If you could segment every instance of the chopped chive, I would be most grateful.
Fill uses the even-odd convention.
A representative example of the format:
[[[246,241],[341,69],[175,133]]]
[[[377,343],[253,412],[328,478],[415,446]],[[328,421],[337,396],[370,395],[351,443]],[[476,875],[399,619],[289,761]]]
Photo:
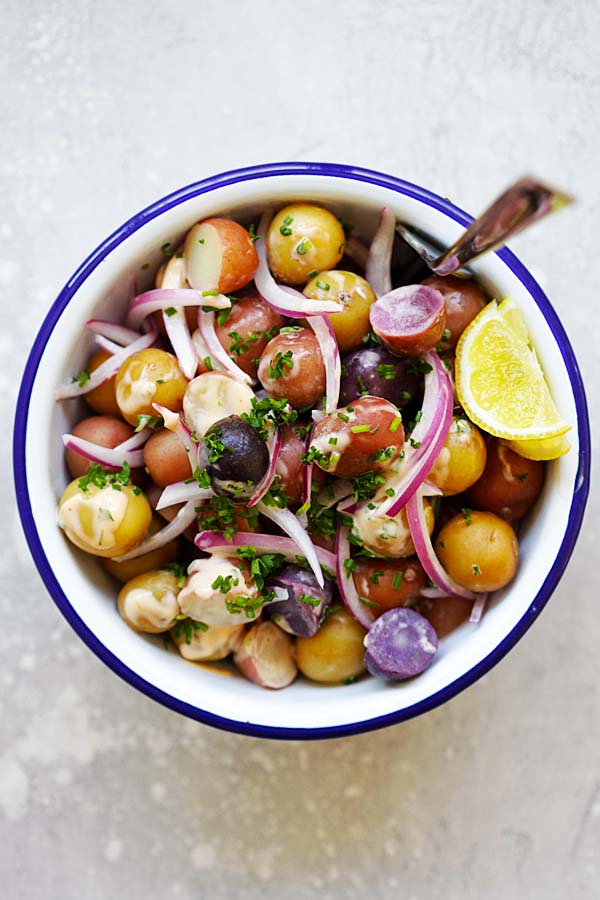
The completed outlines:
[[[366,433],[370,431],[370,427],[368,424],[351,426],[352,433],[357,434],[362,433]]]
[[[391,423],[388,430],[392,433],[395,433],[400,425],[402,421],[401,417],[395,417]]]

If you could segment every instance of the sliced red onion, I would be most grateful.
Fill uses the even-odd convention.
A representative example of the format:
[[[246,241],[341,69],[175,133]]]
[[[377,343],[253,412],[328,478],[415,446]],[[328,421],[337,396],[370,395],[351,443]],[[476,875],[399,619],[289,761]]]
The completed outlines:
[[[474,603],[472,608],[469,620],[472,623],[479,623],[485,610],[489,596],[489,593],[482,593],[478,595],[477,599]]]
[[[337,583],[340,594],[345,605],[349,611],[363,627],[369,629],[375,618],[366,605],[361,602],[355,585],[352,573],[347,571],[344,563],[351,558],[351,546],[348,538],[350,529],[338,522],[335,548]]]
[[[167,486],[162,492],[156,503],[155,509],[158,511],[167,507],[187,502],[191,500],[201,501],[209,499],[215,494],[211,488],[201,488],[196,481],[188,482],[180,481]]]
[[[311,415],[313,421],[316,425],[325,417],[325,413],[323,410],[319,410],[313,409]]]
[[[199,462],[198,446],[197,442],[193,440],[191,431],[185,422],[182,415],[174,412],[159,404],[153,403],[152,406],[162,417],[164,421],[164,427],[177,435],[189,456],[190,464],[193,473],[198,468]]]
[[[425,390],[421,418],[413,430],[410,440],[403,446],[404,458],[401,470],[398,477],[389,479],[389,485],[394,491],[394,495],[382,504],[381,510],[389,516],[394,516],[405,506],[408,500],[426,479],[443,447],[452,421],[453,399],[452,386],[447,372],[438,356],[433,350],[422,357],[432,368],[425,376]]]
[[[198,365],[198,358],[191,337],[186,317],[183,308],[177,308],[173,314],[168,315],[163,310],[163,320],[167,334],[184,376],[190,381],[195,377]]]
[[[389,208],[384,207],[381,212],[379,225],[370,245],[366,267],[365,276],[377,296],[381,296],[390,292],[392,288],[391,275],[391,262],[396,220],[394,213]]]
[[[283,441],[282,434],[279,428],[273,428],[267,441],[267,445],[269,452],[269,464],[266,472],[264,476],[257,486],[255,491],[251,498],[247,504],[248,508],[254,507],[264,496],[270,488],[275,476],[277,463]]]
[[[369,249],[364,243],[355,237],[351,236],[345,241],[344,254],[364,270],[366,269],[369,255]]]
[[[132,469],[144,466],[144,455],[143,450],[125,450],[119,447],[113,448],[108,448],[70,434],[63,434],[62,439],[66,449],[72,450],[81,456],[103,466],[120,469],[126,461]]]
[[[113,355],[121,349],[122,345],[116,343],[100,335],[95,335],[95,343],[102,349]]]
[[[199,328],[192,333],[192,343],[196,354],[199,360],[203,362],[205,368],[209,371],[226,371],[224,367],[220,364],[218,360],[213,358],[210,354]]]
[[[160,285],[160,289],[181,289],[187,287],[187,280],[186,263],[180,247],[178,252],[171,256],[163,272]]]
[[[253,379],[246,373],[231,359],[226,351],[221,344],[217,336],[215,328],[215,312],[211,312],[199,311],[198,320],[199,328],[202,338],[208,349],[210,356],[214,359],[230,374],[239,381],[249,384],[254,384]]]
[[[348,498],[353,495],[354,489],[350,481],[340,478],[322,488],[317,495],[317,501],[322,507],[329,508],[335,505],[339,502]]]
[[[310,506],[312,498],[312,488],[313,472],[314,462],[304,463],[302,471],[302,508]],[[313,430],[311,427],[306,438],[304,449],[307,454],[310,450]]]
[[[132,550],[127,553],[114,558],[118,562],[133,559],[159,548],[180,535],[197,519],[196,507],[199,501],[195,500],[189,500],[177,513],[177,515],[161,530],[148,538]]]
[[[257,289],[262,298],[278,312],[288,317],[295,318],[341,312],[341,306],[334,301],[318,301],[308,298],[298,291],[278,285],[271,273],[268,265],[266,243],[266,236],[273,214],[273,210],[267,209],[261,217],[258,230],[261,239],[256,242],[259,264],[254,280]]]
[[[443,496],[443,491],[438,487],[430,482],[426,480],[422,484],[423,490],[422,492],[424,497],[432,497]]]
[[[337,409],[339,397],[341,380],[341,362],[337,340],[332,326],[328,318],[324,316],[312,316],[307,320],[317,339],[325,368],[326,378],[326,390],[324,412],[330,413]]]
[[[308,564],[313,571],[320,587],[324,587],[324,581],[315,547],[308,534],[295,515],[287,508],[283,509],[273,506],[268,506],[260,502],[257,507],[260,513],[270,519],[287,534],[296,544],[302,556],[306,558]]]
[[[297,543],[289,538],[277,535],[237,532],[230,540],[226,539],[222,533],[216,533],[209,531],[202,531],[195,537],[195,544],[201,550],[207,552],[223,552],[230,553],[232,549],[250,546],[256,547],[257,552],[273,552],[280,553],[289,561],[295,561],[299,555]],[[321,566],[328,570],[331,574],[335,573],[335,556],[332,552],[318,546],[314,545],[313,549]]]
[[[420,590],[420,596],[427,599],[443,599],[447,597],[446,593],[434,587],[425,587]]]
[[[417,489],[406,505],[406,509],[408,524],[417,555],[427,575],[434,584],[448,596],[460,597],[471,600],[476,600],[478,595],[458,585],[443,568],[435,552],[428,532],[421,491]]]
[[[148,333],[141,336],[127,346],[122,348],[94,370],[83,386],[79,385],[77,381],[63,385],[55,393],[55,399],[60,400],[81,396],[93,390],[110,379],[117,372],[124,361],[134,354],[151,346],[155,342],[157,335],[157,329],[153,326]]]
[[[154,430],[150,428],[145,428],[140,431],[134,433],[131,437],[114,448],[116,450],[125,451],[132,450],[136,450],[143,446],[154,432]]]
[[[196,291],[192,289],[180,288],[182,289],[156,289],[140,294],[131,301],[127,313],[126,322],[129,327],[136,328],[150,315],[156,311],[171,307],[177,308],[191,306],[211,307],[215,309],[231,308],[231,301],[223,295]]]
[[[101,336],[121,346],[127,346],[140,337],[139,332],[122,325],[107,320],[97,319],[91,319],[86,322],[86,327],[93,331],[96,335]]]

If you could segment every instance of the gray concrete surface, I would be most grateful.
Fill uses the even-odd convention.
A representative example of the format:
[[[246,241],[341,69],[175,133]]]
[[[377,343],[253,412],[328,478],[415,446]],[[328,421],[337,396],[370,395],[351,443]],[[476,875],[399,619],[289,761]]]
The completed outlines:
[[[213,731],[172,714],[125,686],[82,645],[49,600],[21,536],[9,474],[9,436],[20,371],[45,311],[71,271],[100,240],[132,213],[177,186],[233,166],[287,158],[345,161],[377,168],[422,183],[475,212],[513,176],[530,170],[576,193],[579,205],[514,242],[513,247],[539,277],[559,312],[580,358],[596,422],[599,404],[598,198],[599,194],[600,10],[592,0],[485,3],[476,0],[245,2],[3,0],[0,33],[1,96],[0,351],[2,477],[0,584],[0,894],[10,900],[204,900],[208,898],[300,900],[386,899],[446,900],[597,897],[600,874],[600,622],[595,561],[599,497],[593,495],[580,541],[562,584],[539,621],[504,662],[468,691],[429,715],[386,731],[318,744],[263,742]]]

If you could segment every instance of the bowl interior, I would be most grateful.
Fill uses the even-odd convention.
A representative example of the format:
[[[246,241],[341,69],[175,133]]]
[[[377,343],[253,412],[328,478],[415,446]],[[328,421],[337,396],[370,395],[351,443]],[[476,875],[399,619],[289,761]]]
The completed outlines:
[[[32,520],[26,528],[36,561],[55,600],[89,645],[124,677],[159,700],[197,718],[237,730],[276,735],[312,736],[360,730],[411,716],[446,699],[491,666],[491,656],[500,657],[532,621],[560,575],[559,555],[566,535],[578,474],[577,410],[568,368],[553,330],[529,290],[499,255],[491,254],[473,266],[491,297],[512,297],[522,310],[560,412],[575,426],[569,436],[573,447],[567,456],[549,465],[543,493],[520,534],[521,557],[517,577],[507,590],[497,593],[479,625],[466,624],[442,641],[436,662],[418,679],[393,686],[368,677],[350,686],[321,687],[301,679],[282,692],[265,691],[233,673],[229,667],[186,663],[172,647],[167,653],[163,638],[142,637],[132,632],[116,613],[116,586],[94,559],[76,551],[55,525],[55,504],[68,479],[64,465],[61,437],[84,413],[73,401],[57,405],[52,396],[56,386],[84,365],[93,343],[83,324],[91,316],[119,320],[131,295],[150,286],[167,240],[174,247],[195,221],[214,214],[229,215],[246,222],[255,221],[263,207],[299,199],[319,201],[355,226],[357,235],[368,239],[375,228],[381,206],[388,205],[399,218],[416,225],[446,245],[454,240],[463,227],[450,214],[395,188],[314,172],[257,177],[189,196],[154,217],[138,218],[129,233],[97,264],[74,293],[49,334],[38,337],[39,364],[33,378],[26,415],[25,466]]]

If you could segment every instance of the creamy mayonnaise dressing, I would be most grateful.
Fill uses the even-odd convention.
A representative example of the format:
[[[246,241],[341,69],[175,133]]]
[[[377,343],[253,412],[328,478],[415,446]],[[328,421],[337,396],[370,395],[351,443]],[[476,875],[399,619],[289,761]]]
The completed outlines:
[[[254,599],[258,593],[256,587],[247,585],[242,571],[226,558],[214,555],[206,559],[193,560],[188,570],[188,580],[177,597],[182,614],[211,626],[231,626],[246,622],[247,618],[244,612],[230,612],[225,603],[239,597]],[[224,579],[231,578],[231,589],[226,593],[211,586],[220,576]],[[255,616],[261,611],[256,609]]]
[[[225,373],[213,371],[201,374],[188,383],[183,400],[183,409],[186,422],[190,428],[196,432],[197,437],[203,436],[214,423],[231,415],[239,416],[243,413],[250,413],[252,409],[253,390],[249,385],[242,383]]]
[[[198,629],[194,631],[190,643],[187,643],[183,633],[175,639],[180,653],[185,659],[193,661],[215,661],[223,659],[235,650],[242,638],[244,630],[244,624],[220,627],[212,626],[205,632]]]
[[[180,612],[176,595],[171,591],[165,591],[158,599],[153,591],[147,588],[133,588],[126,593],[123,605],[123,612],[126,619],[136,628],[143,630],[147,624],[160,631],[166,630],[174,624],[175,618]]]
[[[121,491],[114,490],[110,485],[95,492],[79,492],[63,503],[58,511],[58,523],[74,541],[96,550],[104,550],[112,548],[116,544],[115,533],[122,522],[127,509],[128,501],[127,494]]]
[[[133,375],[127,369],[119,382],[116,391],[117,402],[122,413],[132,415],[137,414],[139,410],[150,405],[157,391],[157,385],[155,380],[146,376],[145,371],[139,374],[135,373]]]

